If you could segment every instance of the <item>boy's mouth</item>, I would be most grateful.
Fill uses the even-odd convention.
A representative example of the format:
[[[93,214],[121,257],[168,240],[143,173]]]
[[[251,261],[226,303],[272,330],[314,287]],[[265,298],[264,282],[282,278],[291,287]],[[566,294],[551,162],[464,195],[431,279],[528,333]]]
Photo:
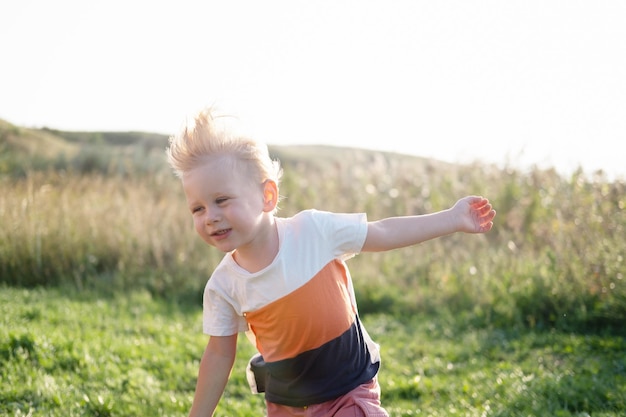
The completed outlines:
[[[212,237],[219,237],[224,236],[227,234],[232,230],[230,229],[221,229],[223,230],[219,230],[211,234]]]

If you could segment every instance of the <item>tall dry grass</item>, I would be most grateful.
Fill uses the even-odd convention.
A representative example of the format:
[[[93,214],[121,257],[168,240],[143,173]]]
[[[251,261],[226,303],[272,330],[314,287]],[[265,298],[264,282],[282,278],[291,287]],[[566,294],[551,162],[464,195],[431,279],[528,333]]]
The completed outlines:
[[[14,180],[4,179],[1,184],[3,198],[0,207],[3,226],[0,230],[0,266],[1,282],[26,286],[71,284],[78,288],[123,289],[144,286],[157,293],[165,295],[167,291],[187,291],[190,287],[195,290],[205,280],[219,256],[201,245],[192,233],[191,222],[183,204],[184,200],[175,182],[165,174],[139,178],[107,177],[101,174],[85,175],[66,175],[55,172],[35,172],[22,179]]]
[[[479,165],[455,166],[398,155],[352,150],[316,150],[280,148],[274,150],[285,166],[280,215],[287,216],[306,208],[346,212],[365,211],[371,220],[387,216],[425,213],[449,207],[462,195],[478,193],[488,196],[498,211],[495,228],[487,235],[454,235],[393,252],[360,255],[350,262],[362,312],[385,311],[398,314],[429,313],[467,315],[467,321],[479,325],[509,325],[600,328],[604,326],[619,328],[626,317],[625,253],[626,201],[624,182],[609,182],[600,173],[593,179],[580,172],[566,179],[549,170],[516,171]],[[135,174],[104,172],[33,171],[17,178],[4,176],[0,180],[0,282],[19,286],[61,285],[105,291],[144,288],[164,297],[199,297],[208,276],[222,255],[204,245],[194,233],[178,180],[165,168]]]

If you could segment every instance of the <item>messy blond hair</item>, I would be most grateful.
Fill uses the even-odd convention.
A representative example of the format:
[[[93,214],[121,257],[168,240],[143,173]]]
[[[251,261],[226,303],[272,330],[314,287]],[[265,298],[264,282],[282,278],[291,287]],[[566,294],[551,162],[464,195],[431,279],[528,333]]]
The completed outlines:
[[[282,169],[278,160],[271,159],[267,145],[247,137],[234,134],[217,122],[226,116],[220,116],[211,108],[206,108],[196,114],[192,121],[184,126],[178,134],[170,137],[166,153],[168,162],[178,177],[182,178],[183,174],[199,166],[209,158],[221,155],[232,156],[236,163],[243,163],[258,183],[271,179],[278,185],[282,175]]]

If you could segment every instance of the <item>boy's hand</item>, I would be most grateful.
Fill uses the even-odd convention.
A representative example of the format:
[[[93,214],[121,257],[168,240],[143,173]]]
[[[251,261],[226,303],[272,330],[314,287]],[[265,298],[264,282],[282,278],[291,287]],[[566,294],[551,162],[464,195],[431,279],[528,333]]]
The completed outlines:
[[[468,196],[457,201],[451,209],[454,213],[459,222],[459,231],[467,233],[484,233],[489,231],[493,226],[493,222],[496,212],[492,207],[488,199],[481,196]]]

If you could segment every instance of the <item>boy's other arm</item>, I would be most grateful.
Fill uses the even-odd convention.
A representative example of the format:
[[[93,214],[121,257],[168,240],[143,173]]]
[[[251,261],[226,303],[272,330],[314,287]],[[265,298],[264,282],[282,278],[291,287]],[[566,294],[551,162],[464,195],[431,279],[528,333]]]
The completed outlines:
[[[369,222],[366,240],[362,248],[362,252],[374,252],[385,251],[417,244],[435,238],[457,232],[474,233],[485,233],[491,229],[496,212],[486,198],[477,196],[469,196],[458,200],[452,208],[430,214],[387,218],[381,220]]]
[[[201,360],[198,375],[197,385],[191,410],[189,416],[192,417],[207,417],[212,416],[219,401],[223,393],[231,372],[234,362],[236,354],[237,334],[230,336],[211,336],[208,342]]]

